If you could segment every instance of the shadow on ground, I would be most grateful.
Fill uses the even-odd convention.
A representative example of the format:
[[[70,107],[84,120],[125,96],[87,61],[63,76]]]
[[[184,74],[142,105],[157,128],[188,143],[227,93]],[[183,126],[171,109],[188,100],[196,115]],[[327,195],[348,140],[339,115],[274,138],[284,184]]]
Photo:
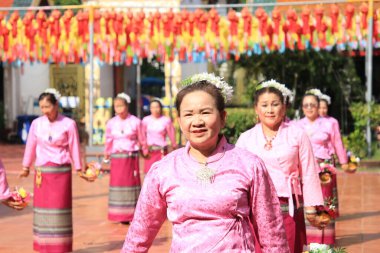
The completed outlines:
[[[343,215],[341,216],[336,220],[340,221],[344,221],[354,219],[358,219],[367,217],[376,216],[380,216],[380,211],[370,211],[366,212],[362,212],[353,214]]]
[[[75,253],[87,253],[100,252],[104,252],[116,250],[118,249],[121,250],[124,242],[122,241],[110,241],[112,242],[104,243],[99,243],[89,244],[89,247],[85,249],[83,249],[72,251]]]
[[[367,233],[361,234],[363,233],[357,233],[359,234],[355,234],[343,236],[336,240],[336,244],[341,247],[346,247],[352,245],[359,244],[363,244],[363,243],[375,240],[380,239],[380,233]]]

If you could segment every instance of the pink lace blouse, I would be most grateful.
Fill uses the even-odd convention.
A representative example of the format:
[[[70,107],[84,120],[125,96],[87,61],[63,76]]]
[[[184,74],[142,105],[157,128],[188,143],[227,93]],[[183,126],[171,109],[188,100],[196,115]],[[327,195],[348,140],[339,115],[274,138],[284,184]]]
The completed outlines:
[[[50,122],[46,116],[41,116],[33,121],[28,136],[22,165],[25,167],[30,167],[35,159],[35,166],[41,166],[49,162],[63,165],[72,163],[72,165],[76,170],[80,170],[82,168],[80,156],[80,148],[79,137],[75,121],[60,114],[54,122]]]
[[[264,147],[266,143],[261,122],[249,130],[241,134],[236,144],[237,146],[245,149],[257,155],[263,160],[276,189],[278,197],[285,197],[289,198],[289,212],[292,217],[294,213],[294,209],[292,195],[303,195],[304,206],[310,206],[323,205],[323,200],[320,182],[311,144],[307,136],[302,129],[292,124],[283,122],[280,127],[275,138],[272,142],[272,148],[267,151]]]
[[[249,152],[227,143],[223,136],[213,154],[209,157],[207,167],[214,169],[216,173],[210,183],[197,180],[196,172],[203,166],[189,155],[189,143],[185,147],[171,153],[153,165],[146,177],[140,195],[133,220],[126,237],[122,252],[147,252],[166,217],[173,223],[173,238],[170,252],[254,252],[254,230],[262,247],[262,253],[284,253],[289,252],[279,203],[274,188],[263,163],[259,158]]]
[[[115,153],[138,151],[141,149],[147,154],[148,147],[147,149],[146,137],[143,132],[141,121],[140,119],[133,115],[129,114],[126,119],[123,119],[118,116],[115,116],[108,121],[106,126],[105,143],[105,153],[108,155]]]

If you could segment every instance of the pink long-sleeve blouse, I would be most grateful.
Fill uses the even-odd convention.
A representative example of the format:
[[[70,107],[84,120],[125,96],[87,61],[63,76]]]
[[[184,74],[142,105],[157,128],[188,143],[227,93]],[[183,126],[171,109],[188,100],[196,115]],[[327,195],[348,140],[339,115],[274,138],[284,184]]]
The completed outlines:
[[[219,142],[215,151],[207,160],[207,166],[217,172],[210,183],[198,181],[196,174],[203,165],[199,164],[189,153],[189,142],[185,147],[171,153],[158,162],[154,164],[145,178],[132,223],[128,231],[122,252],[147,252],[166,217],[173,223],[173,231],[172,243],[170,252],[254,252],[254,236],[252,228],[256,227],[256,234],[262,247],[262,253],[282,253],[289,252],[279,202],[273,185],[262,161],[257,157],[249,152],[227,143],[224,136]]]
[[[122,119],[117,115],[112,118],[108,121],[106,126],[105,143],[105,153],[108,155],[115,153],[127,152],[138,151],[142,149],[144,153],[147,153],[148,148],[147,147],[146,138],[143,132],[142,124],[140,119],[133,115],[129,114],[126,119]]]
[[[321,159],[331,159],[332,155],[330,149],[330,144],[334,149],[336,154],[337,154],[340,164],[347,164],[347,155],[344,149],[343,145],[338,145],[339,141],[341,142],[340,135],[336,135],[333,125],[331,121],[322,117],[318,117],[313,123],[305,117],[300,120],[297,123],[298,126],[305,130],[310,139],[315,157]]]
[[[264,148],[266,142],[261,122],[242,134],[237,141],[236,146],[243,148],[257,155],[263,160],[276,189],[277,196],[289,198],[289,213],[292,217],[294,213],[293,199],[291,195],[303,195],[304,206],[312,206],[323,205],[323,199],[320,182],[311,144],[306,134],[303,130],[293,124],[283,122],[280,127],[275,138],[272,142],[272,149],[268,150]]]
[[[170,118],[165,116],[162,116],[158,118],[156,118],[151,115],[144,117],[142,121],[144,129],[146,133],[147,139],[147,144],[150,146],[154,146],[152,145],[164,147],[168,145],[166,140],[166,136],[168,136],[170,140],[172,146],[176,147],[175,132],[175,130],[172,122]]]
[[[336,146],[339,147],[339,150],[343,150],[346,155],[347,153],[343,144],[341,135],[340,130],[340,128],[338,120],[330,116],[326,116],[325,118],[329,120],[332,124],[333,126],[333,130],[336,137],[334,141],[332,142],[335,142],[335,145],[333,145],[331,142],[329,146],[330,153],[331,155],[335,154],[335,151],[334,146]]]
[[[10,196],[11,195],[10,192],[7,180],[4,166],[1,160],[0,161],[0,200],[8,199]]]
[[[82,168],[80,156],[80,146],[79,137],[75,121],[58,113],[57,119],[53,122],[50,122],[46,116],[41,116],[33,121],[30,128],[27,140],[22,166],[26,167],[30,167],[35,159],[35,166],[41,166],[49,162],[51,162],[62,165],[71,163],[76,170],[80,170]]]

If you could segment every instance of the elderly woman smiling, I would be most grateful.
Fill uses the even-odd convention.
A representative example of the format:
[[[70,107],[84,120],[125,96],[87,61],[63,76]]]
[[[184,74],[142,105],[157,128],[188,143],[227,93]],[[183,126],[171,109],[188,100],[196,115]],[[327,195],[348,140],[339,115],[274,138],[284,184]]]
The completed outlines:
[[[206,73],[193,76],[183,81],[185,85],[177,95],[176,105],[179,115],[179,123],[182,131],[188,141],[185,147],[174,151],[152,166],[145,179],[136,209],[135,215],[125,241],[122,252],[147,252],[166,217],[173,225],[173,238],[170,252],[257,252],[254,245],[261,245],[261,252],[289,252],[279,202],[273,185],[261,159],[247,151],[237,148],[226,141],[225,137],[220,134],[220,130],[224,126],[226,118],[225,103],[229,100],[232,94],[232,88],[219,77]]]

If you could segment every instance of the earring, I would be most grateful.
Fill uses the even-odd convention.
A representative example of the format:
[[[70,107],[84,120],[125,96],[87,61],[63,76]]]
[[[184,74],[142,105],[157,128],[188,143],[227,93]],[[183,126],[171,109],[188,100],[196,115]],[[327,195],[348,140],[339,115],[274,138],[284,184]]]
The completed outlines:
[[[259,117],[256,113],[256,123],[259,123],[260,121]]]

